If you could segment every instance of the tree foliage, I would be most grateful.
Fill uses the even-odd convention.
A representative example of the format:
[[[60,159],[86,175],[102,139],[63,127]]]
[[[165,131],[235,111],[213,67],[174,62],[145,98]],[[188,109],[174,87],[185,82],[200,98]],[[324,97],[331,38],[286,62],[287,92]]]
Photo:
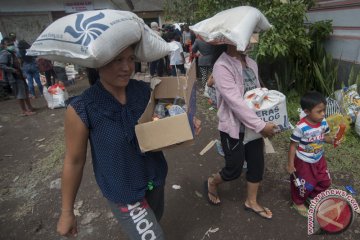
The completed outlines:
[[[285,93],[290,89],[294,87],[300,94],[306,90],[311,89],[316,89],[328,93],[332,91],[334,84],[337,80],[337,69],[336,64],[332,63],[332,58],[326,54],[323,43],[329,36],[332,31],[332,26],[330,21],[323,21],[311,24],[305,25],[306,15],[308,9],[314,5],[314,0],[232,0],[165,0],[165,15],[178,22],[185,22],[191,25],[210,17],[221,11],[234,7],[248,5],[258,8],[267,18],[273,26],[268,32],[261,33],[259,43],[255,49],[255,53],[258,63],[262,65],[260,69],[266,69],[261,73],[263,80],[275,81],[279,90]]]

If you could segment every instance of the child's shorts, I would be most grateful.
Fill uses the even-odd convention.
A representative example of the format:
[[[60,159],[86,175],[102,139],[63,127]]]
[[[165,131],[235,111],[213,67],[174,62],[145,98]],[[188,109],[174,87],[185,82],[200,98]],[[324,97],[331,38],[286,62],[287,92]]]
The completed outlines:
[[[295,173],[297,177],[300,181],[301,185],[300,187],[295,187],[294,182],[293,176],[290,177],[291,181],[291,196],[294,203],[299,205],[304,203],[308,197],[314,198],[321,192],[329,188],[331,184],[330,176],[327,168],[327,164],[324,155],[317,163],[309,163],[302,160],[295,156],[294,163],[296,171]]]

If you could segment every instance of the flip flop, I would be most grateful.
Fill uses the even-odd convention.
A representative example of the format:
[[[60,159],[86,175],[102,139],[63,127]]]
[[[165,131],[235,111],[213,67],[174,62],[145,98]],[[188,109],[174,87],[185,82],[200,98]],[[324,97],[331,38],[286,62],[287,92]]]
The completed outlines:
[[[220,202],[216,203],[212,201],[209,197],[209,194],[216,198],[218,198],[220,197],[216,194],[209,191],[208,186],[208,181],[207,179],[204,183],[204,188],[205,196],[207,200],[211,205],[218,206],[222,203]]]
[[[263,210],[257,211],[253,209],[252,208],[247,206],[244,203],[244,208],[246,211],[250,211],[253,212],[259,216],[265,219],[270,220],[272,219],[272,215],[271,217],[267,217],[264,215],[261,214],[263,213],[267,214],[269,212],[267,211],[271,211],[268,208],[262,207]]]
[[[295,204],[294,204],[290,207],[293,209],[297,211],[297,213],[303,217],[307,218],[308,216],[308,209],[304,210],[306,209],[301,209]]]

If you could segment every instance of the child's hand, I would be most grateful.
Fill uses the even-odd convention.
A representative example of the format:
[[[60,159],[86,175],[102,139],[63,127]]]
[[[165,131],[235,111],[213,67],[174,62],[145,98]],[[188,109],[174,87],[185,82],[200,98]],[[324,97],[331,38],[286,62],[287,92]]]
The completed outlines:
[[[334,147],[336,147],[340,145],[342,142],[343,144],[344,138],[343,136],[343,138],[336,140],[334,137],[333,142]]]
[[[296,170],[293,163],[288,163],[287,168],[286,169],[289,174],[291,174],[296,171]]]

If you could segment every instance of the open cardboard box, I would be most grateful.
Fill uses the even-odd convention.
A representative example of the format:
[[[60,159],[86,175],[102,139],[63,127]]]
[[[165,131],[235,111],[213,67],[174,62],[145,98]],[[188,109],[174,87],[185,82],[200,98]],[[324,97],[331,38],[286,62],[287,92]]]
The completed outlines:
[[[152,93],[147,107],[135,127],[135,131],[141,151],[144,152],[155,150],[160,150],[169,146],[187,141],[192,140],[194,136],[193,118],[196,112],[196,91],[195,87],[196,75],[196,67],[193,62],[186,76],[170,77],[159,77],[161,83],[157,85]],[[153,122],[152,119],[157,99],[174,99],[177,97],[183,97],[187,106],[187,113],[184,113],[174,116],[167,117]]]

